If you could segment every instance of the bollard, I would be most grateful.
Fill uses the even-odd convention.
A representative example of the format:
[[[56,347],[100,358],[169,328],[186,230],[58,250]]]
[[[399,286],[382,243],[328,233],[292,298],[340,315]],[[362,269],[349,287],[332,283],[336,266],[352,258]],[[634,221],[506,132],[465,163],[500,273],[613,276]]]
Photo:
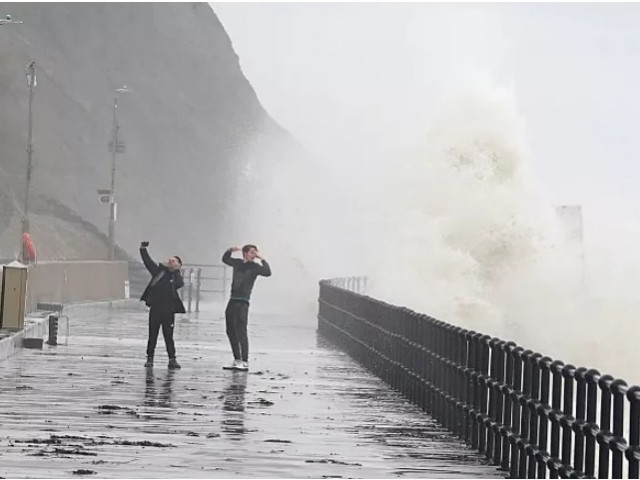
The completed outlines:
[[[50,345],[55,346],[57,345],[58,323],[58,317],[54,315],[49,315],[48,319],[49,327],[49,332],[47,344]]]

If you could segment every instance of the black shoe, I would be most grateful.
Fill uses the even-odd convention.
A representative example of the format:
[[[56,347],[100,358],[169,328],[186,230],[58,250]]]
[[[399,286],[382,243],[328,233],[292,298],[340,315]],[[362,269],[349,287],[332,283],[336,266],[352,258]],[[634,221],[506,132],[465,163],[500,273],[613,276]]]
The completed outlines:
[[[181,366],[174,357],[169,360],[168,368],[171,369],[180,369],[181,367]]]
[[[153,357],[147,357],[147,360],[145,364],[143,365],[148,368],[150,367],[153,367],[153,363],[154,363]]]

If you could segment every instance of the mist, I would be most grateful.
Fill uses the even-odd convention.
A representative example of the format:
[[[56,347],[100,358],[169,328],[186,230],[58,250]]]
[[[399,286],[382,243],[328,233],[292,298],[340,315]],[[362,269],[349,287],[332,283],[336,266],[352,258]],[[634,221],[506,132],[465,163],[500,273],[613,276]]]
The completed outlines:
[[[629,121],[640,99],[632,87],[640,72],[632,57],[640,43],[640,35],[629,27],[640,18],[638,5],[324,4],[217,4],[212,5],[232,39],[243,69],[269,114],[301,141],[308,154],[257,141],[247,147],[233,211],[243,215],[228,235],[257,242],[274,266],[274,276],[256,289],[256,308],[296,307],[314,310],[318,279],[333,276],[368,275],[372,296],[428,314],[448,322],[517,342],[526,348],[637,383],[635,349],[640,233],[637,226],[638,198],[633,181],[638,140]],[[554,208],[565,203],[583,207],[584,243],[567,242]]]

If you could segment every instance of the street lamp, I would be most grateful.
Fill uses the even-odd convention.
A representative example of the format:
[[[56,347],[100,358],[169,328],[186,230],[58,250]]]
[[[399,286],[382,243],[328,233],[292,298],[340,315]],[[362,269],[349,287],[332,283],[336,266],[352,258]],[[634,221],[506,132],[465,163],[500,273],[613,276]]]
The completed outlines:
[[[22,239],[28,234],[30,229],[29,224],[29,197],[32,169],[32,155],[33,151],[32,136],[32,105],[34,90],[37,84],[36,73],[36,62],[32,61],[26,68],[25,72],[27,83],[29,90],[28,115],[28,128],[27,151],[27,159],[26,186],[24,208],[22,222]],[[23,263],[27,263],[29,259],[26,243],[22,240],[22,259]]]
[[[21,24],[24,22],[20,21],[13,20],[11,15],[9,14],[7,14],[4,18],[0,18],[0,25],[11,24]]]
[[[109,145],[109,150],[112,154],[111,167],[110,209],[109,230],[109,251],[108,260],[114,260],[115,256],[115,228],[117,205],[115,199],[115,186],[116,164],[116,153],[124,153],[125,149],[124,142],[118,142],[118,133],[119,127],[117,118],[118,98],[118,94],[123,93],[128,93],[133,92],[125,85],[115,90],[113,109],[113,120],[112,139]]]

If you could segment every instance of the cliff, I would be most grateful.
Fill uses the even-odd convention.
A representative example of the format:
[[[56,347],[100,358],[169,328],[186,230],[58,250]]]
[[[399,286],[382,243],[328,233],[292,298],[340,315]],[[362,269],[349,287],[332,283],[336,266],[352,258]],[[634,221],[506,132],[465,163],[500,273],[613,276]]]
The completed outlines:
[[[125,85],[134,92],[119,95],[119,138],[127,144],[125,153],[117,155],[116,193],[118,212],[116,238],[122,256],[136,253],[139,240],[149,239],[158,257],[178,252],[189,261],[216,261],[228,239],[220,234],[230,225],[229,205],[237,205],[240,172],[246,167],[248,152],[259,152],[262,144],[302,152],[297,143],[266,114],[248,80],[244,77],[229,37],[210,6],[205,3],[9,3],[1,7],[22,23],[0,27],[0,258],[12,258],[19,249],[21,211],[23,207],[27,157],[28,90],[25,79],[25,68],[32,59],[38,63],[37,82],[33,103],[34,166],[31,188],[31,231],[41,259],[103,259],[107,254],[108,205],[99,203],[96,189],[110,188],[111,156],[107,146],[112,134],[114,90]]]

